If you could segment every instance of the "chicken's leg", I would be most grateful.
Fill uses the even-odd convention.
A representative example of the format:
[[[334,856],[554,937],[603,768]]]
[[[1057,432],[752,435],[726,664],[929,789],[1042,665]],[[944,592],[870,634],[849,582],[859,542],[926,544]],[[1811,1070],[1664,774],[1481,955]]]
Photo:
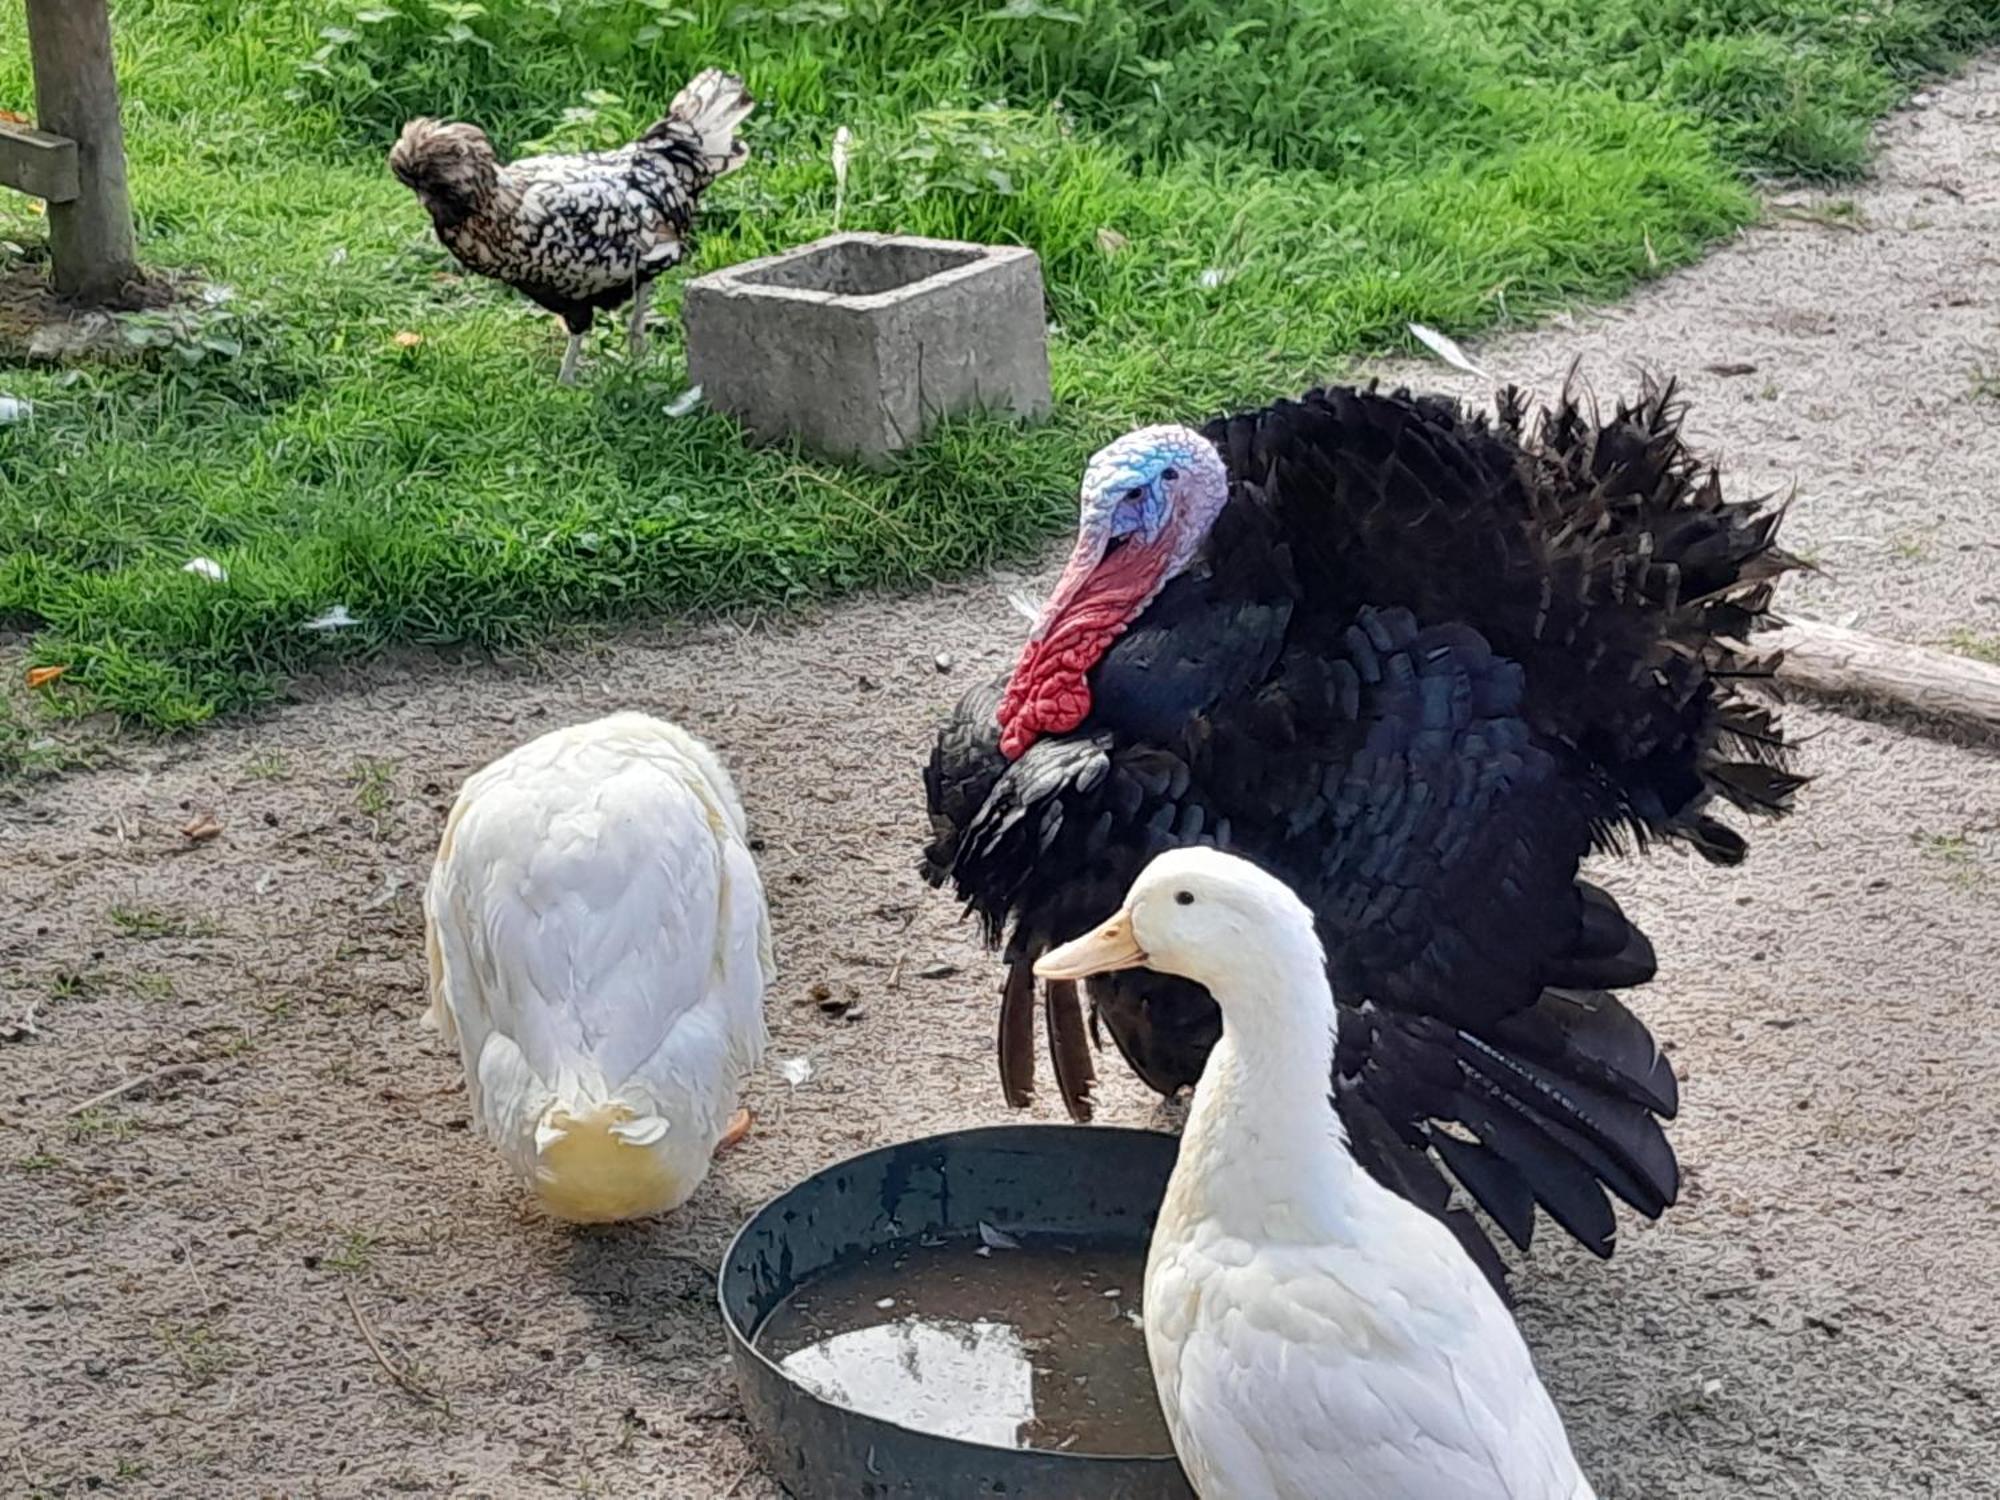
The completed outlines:
[[[571,385],[575,383],[576,373],[583,337],[581,333],[570,331],[558,378],[561,385]]]
[[[642,282],[636,290],[628,324],[628,357],[635,362],[644,357],[646,346],[645,323],[649,307],[650,282]]]

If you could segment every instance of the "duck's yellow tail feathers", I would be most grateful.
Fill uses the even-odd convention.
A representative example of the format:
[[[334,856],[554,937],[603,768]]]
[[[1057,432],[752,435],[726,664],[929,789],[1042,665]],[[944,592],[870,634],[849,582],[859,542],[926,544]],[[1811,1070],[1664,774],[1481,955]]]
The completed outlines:
[[[549,1106],[536,1130],[537,1161],[535,1191],[546,1211],[559,1218],[576,1223],[613,1222],[667,1212],[680,1206],[694,1192],[706,1170],[690,1179],[675,1169],[674,1154],[653,1149],[668,1132],[667,1122],[656,1115],[639,1116],[625,1103],[612,1102],[576,1112],[561,1103]]]

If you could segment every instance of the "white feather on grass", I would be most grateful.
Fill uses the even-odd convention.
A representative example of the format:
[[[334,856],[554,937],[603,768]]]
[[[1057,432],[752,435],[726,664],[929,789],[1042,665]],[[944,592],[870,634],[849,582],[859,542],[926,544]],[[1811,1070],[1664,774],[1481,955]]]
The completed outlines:
[[[1468,356],[1456,342],[1447,336],[1423,324],[1411,322],[1407,325],[1410,334],[1448,365],[1491,383],[1494,378]]]
[[[831,149],[831,162],[836,181],[836,199],[833,218],[834,231],[839,229],[844,201],[844,194],[853,140],[852,132],[843,124],[834,133]]]
[[[336,604],[316,618],[303,624],[302,629],[322,633],[355,627],[361,623],[344,604]]]
[[[1023,590],[1014,590],[1006,594],[1006,601],[1015,612],[1031,624],[1039,622],[1043,608],[1043,601],[1039,601]]]

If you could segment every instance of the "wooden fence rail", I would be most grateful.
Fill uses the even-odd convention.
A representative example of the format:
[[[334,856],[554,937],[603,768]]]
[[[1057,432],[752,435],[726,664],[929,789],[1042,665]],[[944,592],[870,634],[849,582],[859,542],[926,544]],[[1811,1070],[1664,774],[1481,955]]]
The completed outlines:
[[[107,0],[26,0],[29,44],[35,82],[37,130],[0,123],[0,183],[46,200],[56,290],[85,302],[111,300],[138,275]]]

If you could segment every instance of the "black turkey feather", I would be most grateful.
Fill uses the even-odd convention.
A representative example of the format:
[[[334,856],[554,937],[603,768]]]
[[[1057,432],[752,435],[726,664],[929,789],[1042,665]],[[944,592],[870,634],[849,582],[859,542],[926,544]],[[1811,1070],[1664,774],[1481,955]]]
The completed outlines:
[[[1336,387],[1208,424],[1141,429],[1096,455],[1085,477],[1078,545],[1012,674],[969,691],[940,731],[925,776],[932,827],[925,876],[955,888],[1005,955],[1000,1047],[1007,1098],[1025,1104],[1033,1090],[1033,960],[1108,917],[1151,857],[1178,844],[1212,843],[1257,861],[1293,885],[1316,913],[1340,1012],[1333,1093],[1359,1159],[1381,1181],[1444,1219],[1496,1280],[1501,1264],[1477,1222],[1450,1202],[1453,1179],[1525,1250],[1538,1207],[1600,1256],[1614,1246],[1613,1196],[1654,1217],[1676,1199],[1679,1169],[1660,1124],[1678,1109],[1675,1076],[1644,1026],[1618,997],[1654,976],[1654,949],[1610,895],[1578,876],[1585,854],[1676,840],[1717,864],[1740,861],[1746,845],[1715,808],[1782,814],[1799,786],[1775,717],[1740,691],[1770,665],[1748,651],[1778,575],[1797,565],[1774,541],[1783,510],[1724,500],[1717,476],[1685,447],[1673,385],[1651,383],[1605,422],[1571,391],[1539,417],[1510,389],[1492,422],[1438,398]],[[1220,1030],[1214,1002],[1194,983],[1136,968],[1087,981],[1090,1022],[1150,1087],[1166,1095],[1195,1082]],[[1074,1117],[1089,1118],[1092,1077],[1077,1001],[1054,989],[1043,997],[1061,1092]]]

